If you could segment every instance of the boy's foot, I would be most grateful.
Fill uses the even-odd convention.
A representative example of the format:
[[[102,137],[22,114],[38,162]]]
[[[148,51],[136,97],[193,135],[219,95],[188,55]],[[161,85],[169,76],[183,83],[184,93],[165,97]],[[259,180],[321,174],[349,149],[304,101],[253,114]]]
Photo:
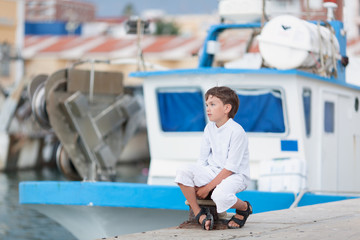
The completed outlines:
[[[202,224],[202,228],[205,230],[211,230],[213,227],[214,222],[212,214],[210,213],[208,209],[202,208],[201,209],[196,216],[196,219],[201,226]]]
[[[248,205],[247,206],[246,210],[242,211],[240,210],[236,210],[236,214],[229,220],[228,224],[228,228],[234,229],[243,227],[249,215],[252,214],[252,208],[251,204],[247,201],[244,202]]]
[[[204,226],[205,228],[205,230],[209,230],[211,222],[210,220],[207,220],[206,219],[206,215],[201,215],[199,219],[199,223],[201,226],[203,222],[205,219],[206,221]]]
[[[228,223],[228,227],[235,228],[240,228],[240,225],[236,223],[233,219],[234,218],[235,218],[241,221],[245,218],[244,217],[238,214],[235,214],[230,220]]]

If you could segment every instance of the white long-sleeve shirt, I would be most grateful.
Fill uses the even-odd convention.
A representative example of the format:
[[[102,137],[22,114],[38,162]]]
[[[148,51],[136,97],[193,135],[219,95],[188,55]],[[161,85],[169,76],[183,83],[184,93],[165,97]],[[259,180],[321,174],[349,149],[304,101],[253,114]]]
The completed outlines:
[[[250,180],[249,160],[248,141],[247,136],[243,128],[231,118],[225,123],[225,124],[218,128],[214,122],[209,122],[205,128],[201,146],[200,156],[198,162],[201,165],[205,166],[209,165],[213,168],[222,169],[224,168],[236,174],[242,174],[246,180]]]

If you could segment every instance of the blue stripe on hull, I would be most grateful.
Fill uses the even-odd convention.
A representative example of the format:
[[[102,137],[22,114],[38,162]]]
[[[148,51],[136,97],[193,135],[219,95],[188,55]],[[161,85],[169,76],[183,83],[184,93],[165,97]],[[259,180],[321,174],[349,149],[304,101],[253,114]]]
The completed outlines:
[[[188,210],[188,206],[185,205],[185,199],[179,187],[175,186],[161,186],[133,183],[97,182],[67,182],[45,181],[43,182],[24,182],[20,183],[19,192],[19,200],[20,204],[46,204],[79,205],[113,207],[146,208],[181,210]],[[295,194],[288,192],[271,192],[249,191],[245,191],[237,194],[240,199],[250,201],[254,209],[254,213],[256,213],[289,208],[295,199]],[[353,197],[317,195],[309,193],[304,195],[299,204],[301,206],[340,200],[347,199]]]

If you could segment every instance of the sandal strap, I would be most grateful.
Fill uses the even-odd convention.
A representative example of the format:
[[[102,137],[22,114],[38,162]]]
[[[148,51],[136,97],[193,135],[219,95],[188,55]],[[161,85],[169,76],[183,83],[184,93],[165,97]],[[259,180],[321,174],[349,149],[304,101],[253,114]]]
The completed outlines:
[[[252,208],[251,204],[247,201],[245,201],[247,204],[247,209],[244,211],[236,210],[236,213],[244,217],[244,219],[247,218],[251,213],[252,215]]]
[[[196,218],[197,223],[199,223],[199,220],[202,215],[206,215],[207,213],[205,208],[201,208],[200,212],[195,216],[195,220]]]
[[[247,204],[247,209],[244,211],[236,210],[236,214],[243,216],[243,219],[236,218],[234,214],[231,219],[228,222],[233,221],[240,226],[238,227],[230,227],[228,224],[228,228],[240,228],[244,226],[246,221],[250,214],[252,214],[252,208],[251,204],[247,201],[245,201]]]
[[[248,206],[247,205],[247,210],[249,214],[249,215],[253,213],[252,206],[248,201],[244,201],[246,202]]]
[[[209,209],[206,209],[206,217],[202,222],[202,227],[205,231],[206,230],[206,226],[205,226],[207,221],[211,221],[210,222],[209,230],[212,230],[213,229],[214,221],[213,215],[210,213]]]
[[[234,216],[236,215],[232,216],[230,220],[227,222],[234,221],[237,225],[238,223],[239,227],[241,227],[245,224],[246,220],[245,216],[244,219],[239,219]]]

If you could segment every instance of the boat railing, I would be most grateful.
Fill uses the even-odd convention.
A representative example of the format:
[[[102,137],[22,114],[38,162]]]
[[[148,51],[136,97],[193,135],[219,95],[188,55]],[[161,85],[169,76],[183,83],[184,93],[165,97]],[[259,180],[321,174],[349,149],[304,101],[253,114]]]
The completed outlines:
[[[300,201],[304,195],[305,193],[310,192],[306,189],[302,189],[297,196],[295,193],[295,199],[294,201],[289,208],[292,209],[297,207]]]
[[[295,199],[294,201],[289,208],[290,209],[292,209],[298,207],[299,202],[301,201],[305,194],[309,193],[312,194],[317,194],[321,193],[322,194],[326,194],[336,196],[353,197],[360,197],[360,191],[340,191],[322,190],[312,190],[305,188],[295,195]]]

